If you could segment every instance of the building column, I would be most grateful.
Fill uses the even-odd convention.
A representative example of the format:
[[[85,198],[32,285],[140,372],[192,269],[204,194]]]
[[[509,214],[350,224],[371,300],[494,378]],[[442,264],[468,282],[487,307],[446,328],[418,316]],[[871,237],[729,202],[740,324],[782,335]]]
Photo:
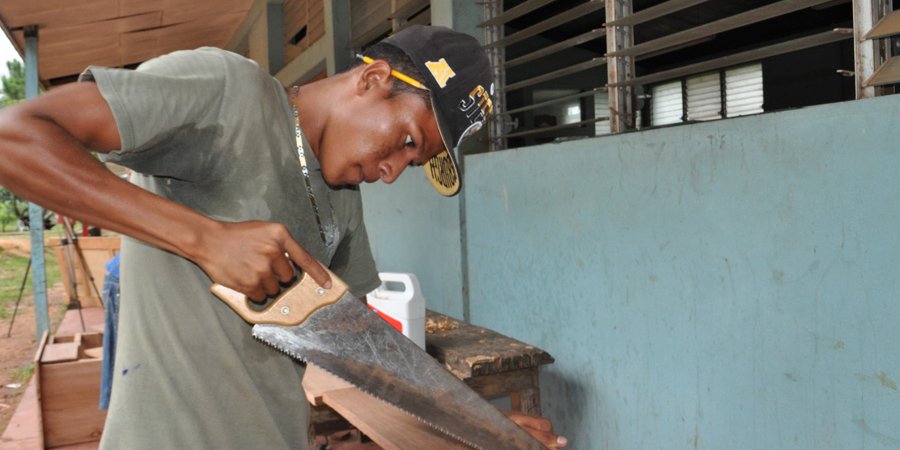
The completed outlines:
[[[39,343],[44,333],[49,331],[48,302],[46,284],[46,265],[44,247],[43,208],[37,204],[29,203],[29,227],[30,233],[32,277],[36,326],[36,342]],[[25,26],[25,92],[27,100],[39,96],[38,51],[38,26]]]

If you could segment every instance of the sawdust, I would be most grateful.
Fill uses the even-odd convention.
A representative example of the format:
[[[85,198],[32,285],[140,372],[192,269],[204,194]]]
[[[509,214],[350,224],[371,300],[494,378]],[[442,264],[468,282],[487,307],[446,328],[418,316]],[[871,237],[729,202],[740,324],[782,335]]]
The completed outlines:
[[[459,327],[459,322],[456,321],[447,317],[443,317],[438,320],[428,317],[425,324],[425,332],[428,334],[432,334],[438,331],[447,331],[455,329]]]

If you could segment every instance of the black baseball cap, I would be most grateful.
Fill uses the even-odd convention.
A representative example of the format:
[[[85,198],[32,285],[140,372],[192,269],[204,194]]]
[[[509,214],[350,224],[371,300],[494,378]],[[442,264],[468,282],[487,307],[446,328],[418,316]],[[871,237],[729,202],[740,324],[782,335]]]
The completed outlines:
[[[462,141],[482,128],[493,108],[492,97],[494,93],[493,80],[489,60],[481,45],[474,37],[445,27],[435,26],[412,25],[386,38],[383,42],[399,49],[407,55],[424,78],[423,82],[430,92],[432,104],[445,149],[425,163],[424,168],[426,176],[437,191],[446,196],[453,196],[459,192],[461,185],[460,175],[453,151]]]

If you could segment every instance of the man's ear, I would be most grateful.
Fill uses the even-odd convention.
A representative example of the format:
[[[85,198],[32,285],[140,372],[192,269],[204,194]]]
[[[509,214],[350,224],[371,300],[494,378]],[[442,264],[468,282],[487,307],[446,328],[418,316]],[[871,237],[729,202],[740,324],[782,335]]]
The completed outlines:
[[[363,65],[362,70],[358,76],[356,89],[358,94],[362,94],[373,89],[378,93],[386,97],[389,95],[393,81],[391,77],[391,66],[386,60],[374,60],[372,63]]]

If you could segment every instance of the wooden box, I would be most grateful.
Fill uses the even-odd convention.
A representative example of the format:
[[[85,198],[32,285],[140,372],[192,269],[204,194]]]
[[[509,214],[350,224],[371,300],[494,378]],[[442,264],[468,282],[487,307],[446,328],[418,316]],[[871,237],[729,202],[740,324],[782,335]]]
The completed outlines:
[[[120,247],[120,237],[78,237],[77,241],[88,267],[89,278],[76,248],[65,239],[53,239],[49,241],[49,247],[54,248],[56,259],[59,265],[63,283],[67,293],[69,300],[78,299],[83,307],[101,307],[101,301],[90,282],[90,278],[93,278],[97,291],[102,292],[104,277],[106,273],[105,265],[118,251]]]
[[[99,440],[106,417],[106,412],[98,408],[100,391],[102,355],[102,333],[84,333],[71,336],[57,336],[49,337],[45,334],[35,358],[35,376],[38,400],[40,411],[44,449]]]

